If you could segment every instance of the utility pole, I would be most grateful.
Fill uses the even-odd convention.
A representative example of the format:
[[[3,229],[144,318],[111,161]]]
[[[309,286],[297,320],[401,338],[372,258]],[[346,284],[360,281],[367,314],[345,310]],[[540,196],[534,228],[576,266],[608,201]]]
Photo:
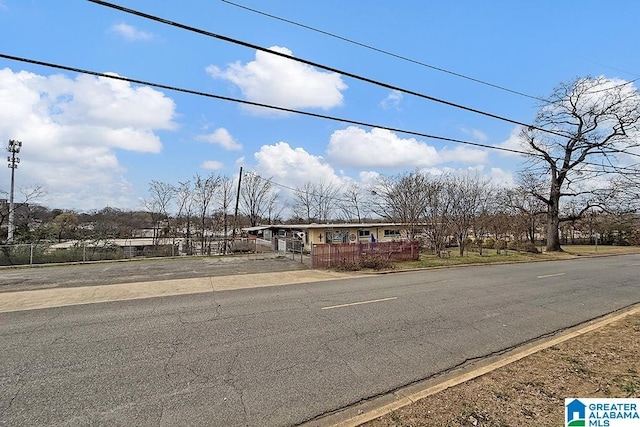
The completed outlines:
[[[244,168],[240,167],[238,181],[237,191],[235,205],[234,218],[232,236],[232,244],[236,244],[235,243],[237,224],[237,220],[239,205],[240,194],[243,169]]]
[[[9,140],[7,151],[12,154],[7,158],[8,162],[8,166],[11,170],[10,196],[9,205],[9,217],[7,241],[8,243],[12,243],[14,238],[15,223],[14,222],[14,185],[15,169],[17,169],[20,159],[16,156],[20,151],[22,144],[22,142],[15,140]]]

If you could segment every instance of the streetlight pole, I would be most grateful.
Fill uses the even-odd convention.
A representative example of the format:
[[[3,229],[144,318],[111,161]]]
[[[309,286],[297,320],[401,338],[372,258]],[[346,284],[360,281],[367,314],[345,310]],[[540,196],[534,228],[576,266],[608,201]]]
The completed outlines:
[[[18,166],[20,159],[16,156],[20,151],[22,145],[22,141],[13,140],[9,140],[7,151],[12,154],[7,158],[8,162],[8,166],[11,170],[10,196],[9,205],[9,217],[7,241],[9,243],[13,242],[15,226],[14,221],[14,184],[15,170]]]

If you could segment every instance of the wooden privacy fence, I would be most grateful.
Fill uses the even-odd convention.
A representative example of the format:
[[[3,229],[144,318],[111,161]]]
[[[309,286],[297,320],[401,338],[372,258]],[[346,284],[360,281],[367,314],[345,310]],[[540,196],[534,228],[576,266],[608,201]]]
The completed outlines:
[[[389,261],[398,261],[419,260],[419,243],[416,241],[406,241],[404,242],[383,242],[347,244],[316,244],[312,245],[312,268],[326,268],[346,263],[358,263],[363,257],[372,256],[377,256]]]

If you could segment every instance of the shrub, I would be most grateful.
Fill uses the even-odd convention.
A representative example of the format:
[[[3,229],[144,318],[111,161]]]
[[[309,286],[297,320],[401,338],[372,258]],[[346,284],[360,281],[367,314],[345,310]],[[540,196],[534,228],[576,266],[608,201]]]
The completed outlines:
[[[350,261],[344,260],[336,264],[335,269],[338,271],[358,271],[364,268],[378,270],[391,269],[395,268],[393,262],[381,255],[377,254],[373,254],[371,255],[366,255],[361,257],[359,261]]]
[[[336,272],[337,271],[357,271],[361,269],[361,267],[359,263],[350,261],[343,261],[338,263],[335,267]]]
[[[527,242],[523,245],[523,250],[530,253],[540,253],[540,252],[533,242],[529,242],[531,241]]]
[[[394,267],[393,262],[386,258],[380,255],[365,255],[360,259],[359,263],[362,268],[370,268],[375,270],[390,269]]]
[[[496,241],[492,238],[488,237],[490,238],[483,239],[485,240],[482,243],[482,247],[485,248],[490,249],[494,249],[496,244]]]

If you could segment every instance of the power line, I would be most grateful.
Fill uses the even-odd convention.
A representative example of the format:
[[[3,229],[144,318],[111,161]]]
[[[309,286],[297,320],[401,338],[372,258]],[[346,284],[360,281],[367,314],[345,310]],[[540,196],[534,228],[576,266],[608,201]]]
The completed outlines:
[[[429,64],[398,54],[361,42],[304,24],[268,13],[226,0],[220,0],[223,2],[236,7],[273,19],[306,29],[355,45],[398,59],[418,65],[477,83],[542,102],[547,103],[548,101],[542,98],[511,89],[479,79]]]
[[[135,10],[102,0],[87,0],[90,2],[127,13],[147,19],[186,30],[192,32],[268,53],[332,72],[344,75],[362,81],[389,89],[405,93],[435,102],[521,126],[567,139],[568,135],[552,130],[545,129],[534,125],[521,122],[491,113],[469,107],[406,89],[331,67],[305,59],[295,57],[260,46],[229,37],[221,35]],[[448,141],[514,152],[522,155],[524,152],[499,147],[495,147],[477,143],[427,135],[418,133],[414,133],[393,128],[381,127],[381,128],[420,136]],[[267,108],[275,108],[292,112],[326,118],[331,117],[270,106]],[[357,122],[349,122],[354,124],[358,124],[371,127],[369,124]],[[632,81],[614,87],[610,89],[626,85]]]
[[[592,94],[604,92],[623,87],[627,85],[632,84],[637,81],[640,80],[640,77],[614,86],[609,88],[605,88],[593,91],[588,91],[584,93],[591,95]]]
[[[0,58],[51,68],[127,82],[182,93],[258,107],[333,121],[372,128],[377,128],[399,133],[432,139],[511,153],[543,159],[540,155],[533,154],[527,151],[495,146],[452,138],[428,134],[420,132],[349,119],[270,105],[199,91],[184,88],[137,79],[130,78],[108,73],[103,73],[84,69],[4,54],[0,52]],[[615,167],[621,171],[628,170],[629,172],[638,173],[637,169],[621,167]],[[605,165],[587,162],[581,162],[586,165],[605,167]],[[640,156],[634,153],[620,151],[622,153],[634,156]],[[563,158],[551,158],[562,162]]]
[[[287,185],[274,181],[273,178],[266,178],[254,171],[249,171],[247,173],[265,182],[278,187],[291,191],[291,192],[304,195],[306,191],[304,188],[298,188]],[[317,192],[315,187],[311,189],[314,190],[306,193],[313,197],[316,196],[321,196],[326,197],[330,200],[340,203],[353,203],[353,200],[345,199],[341,197],[344,196],[344,193],[340,193],[332,196],[327,196]],[[593,165],[602,167],[606,167],[604,165],[592,164],[585,162],[585,164]],[[587,173],[596,173],[600,173],[597,171],[587,171]],[[628,176],[623,174],[622,177],[628,178]],[[616,169],[616,166],[611,165],[612,168]],[[636,171],[637,175],[637,169],[633,169]]]
[[[258,173],[254,171],[249,171],[246,175],[251,175],[262,181],[267,183],[290,191],[295,194],[299,194],[303,195],[307,194],[312,197],[323,197],[334,202],[345,204],[350,204],[355,202],[352,200],[341,198],[345,193],[335,193],[335,195],[328,195],[317,192],[315,187],[312,188],[312,191],[308,191],[303,188],[297,188],[293,187],[274,181],[273,178],[266,178],[262,176]]]
[[[373,46],[342,36],[288,19],[284,18],[226,0],[220,0],[223,2],[236,7],[261,15],[306,29],[334,38],[398,59],[438,71],[481,84],[525,97],[546,103],[554,103],[549,100],[505,87],[459,73],[440,67],[429,64]],[[639,81],[640,77],[630,81],[608,88],[590,92],[588,93],[598,93],[618,88]]]
[[[499,115],[487,112],[410,90],[365,77],[349,72],[304,59],[295,57],[260,46],[250,43],[197,28],[128,8],[101,0],[87,0],[90,2],[140,17],[192,32],[224,41],[245,47],[257,50],[332,72],[356,79],[371,84],[408,94],[459,109],[532,129],[562,137],[566,137],[567,135],[554,131],[541,128],[534,125],[507,118]]]
[[[268,183],[291,191],[295,193],[303,193],[306,191],[301,188],[297,188],[276,182],[271,178],[265,178],[258,173],[254,171],[250,171],[246,174],[251,174],[259,179]],[[330,199],[340,202],[347,203],[351,202],[350,200],[344,199],[334,196],[330,197]],[[308,193],[313,196],[317,196],[321,195],[314,191]]]
[[[524,155],[531,155],[527,152],[504,147],[500,147],[474,142],[428,134],[424,133],[385,126],[371,123],[332,116],[265,104],[204,92],[136,79],[74,67],[14,56],[0,53],[0,58],[68,71],[128,82],[168,90],[227,101],[285,112],[297,114],[339,122],[372,128],[378,128],[394,132],[417,136],[449,142],[456,143]]]

